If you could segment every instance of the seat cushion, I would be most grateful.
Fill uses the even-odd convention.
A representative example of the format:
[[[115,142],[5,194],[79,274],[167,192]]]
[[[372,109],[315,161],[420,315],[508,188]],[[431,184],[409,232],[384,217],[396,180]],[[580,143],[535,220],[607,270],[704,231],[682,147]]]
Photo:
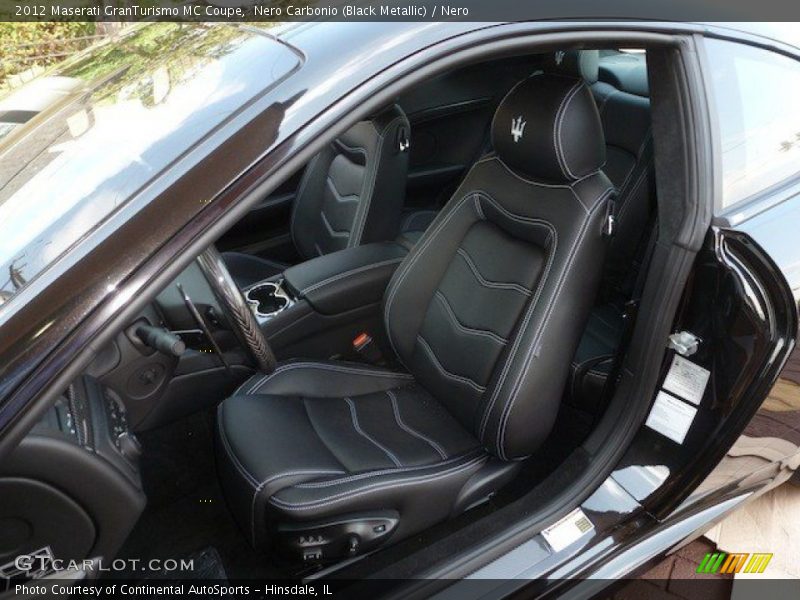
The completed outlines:
[[[408,375],[351,363],[298,361],[281,364],[271,375],[251,377],[233,396],[221,404],[218,413],[220,446],[225,460],[223,475],[226,485],[240,491],[229,495],[234,513],[257,546],[265,540],[267,512],[275,522],[317,521],[331,515],[393,510],[402,516],[399,528],[416,531],[447,517],[465,481],[489,458],[474,437],[464,430],[444,409]]]
[[[232,277],[240,288],[248,287],[256,283],[270,278],[281,273],[288,268],[288,264],[283,263],[247,254],[235,252],[226,252],[221,254]]]

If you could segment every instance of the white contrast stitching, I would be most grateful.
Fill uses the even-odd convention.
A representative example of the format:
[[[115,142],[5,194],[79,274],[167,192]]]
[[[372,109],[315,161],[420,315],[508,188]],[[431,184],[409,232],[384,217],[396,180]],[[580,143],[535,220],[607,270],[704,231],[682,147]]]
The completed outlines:
[[[523,333],[526,328],[536,306],[548,277],[558,246],[558,236],[557,231],[551,223],[542,220],[527,218],[526,222],[546,228],[549,232],[546,244],[552,247],[547,248],[548,258],[533,297],[529,302],[528,308],[521,324],[510,352],[503,366],[499,380],[483,413],[479,430],[479,437],[483,439],[489,418],[496,402],[500,389],[504,383],[512,362],[521,343]],[[505,211],[496,201],[486,194],[486,199],[490,201],[498,210]],[[514,213],[508,213],[512,218]]]
[[[391,468],[367,472],[336,479],[313,482],[306,482],[291,486],[300,489],[318,489],[340,485],[384,475],[405,473],[430,469],[439,468],[460,463],[466,460],[471,460],[475,458],[476,450],[456,457],[450,458],[438,463],[399,468],[393,469]],[[485,453],[481,451],[481,456]]]
[[[349,194],[344,194],[340,193],[335,184],[331,176],[329,174],[326,178],[327,183],[334,195],[334,199],[339,203],[345,203],[356,202],[360,199],[359,195],[355,193]]]
[[[413,375],[388,371],[370,370],[331,364],[308,362],[298,362],[296,363],[289,363],[276,368],[272,373],[264,375],[247,393],[252,394],[263,387],[263,385],[279,374],[285,372],[299,368],[305,368],[325,370],[352,374],[356,374],[393,379],[397,379],[414,380]]]
[[[461,245],[457,250],[457,254],[463,259],[475,277],[477,281],[481,286],[492,289],[498,289],[518,292],[526,296],[530,296],[532,291],[516,283],[510,282],[500,282],[487,280],[480,272],[473,260]]]
[[[381,444],[361,428],[358,419],[355,404],[349,397],[345,397],[344,400],[348,404],[350,411],[353,424],[355,429],[359,434],[385,453],[394,464],[398,467],[402,467],[402,464],[396,456],[387,448]]]
[[[476,195],[474,200],[475,206],[475,210],[479,218],[483,221],[487,220],[486,219],[485,215],[482,208],[480,204],[480,196]]]
[[[576,201],[580,204],[584,211],[588,214],[588,210],[579,196],[574,189],[574,182],[571,184],[548,184],[523,177],[517,173],[497,156],[490,156],[478,162],[488,162],[492,160],[497,162],[510,174],[519,180],[525,183],[536,186],[548,188],[569,190]]]
[[[483,393],[487,389],[468,377],[456,374],[449,371],[442,366],[432,349],[425,339],[419,333],[417,336],[417,341],[421,344],[423,348],[430,357],[434,365],[440,372],[444,376],[452,380],[469,386],[479,393]]]
[[[321,508],[338,502],[342,500],[355,497],[371,491],[394,487],[401,487],[443,478],[455,474],[487,461],[487,456],[481,456],[472,461],[447,470],[441,473],[405,479],[394,480],[373,484],[351,492],[344,492],[311,501],[292,503],[273,496],[269,502],[286,510],[301,510],[313,508]]]
[[[471,195],[466,193],[461,199],[454,204],[452,209],[443,216],[439,215],[441,219],[434,229],[428,228],[418,242],[412,249],[394,275],[387,288],[387,298],[384,309],[384,323],[389,341],[398,359],[402,362],[402,358],[396,348],[391,331],[389,320],[391,309],[398,289],[411,269],[430,243],[464,204]]]
[[[397,398],[393,391],[387,389],[386,393],[391,402],[395,419],[398,424],[404,431],[417,438],[426,442],[440,455],[442,459],[446,459],[447,455],[440,445],[423,434],[412,429],[402,420],[399,410]]]
[[[327,218],[323,209],[320,210],[320,215],[329,235],[332,237],[348,237],[350,234],[350,232],[345,230],[335,230],[330,223]]]
[[[254,488],[257,486],[258,482],[241,463],[233,452],[226,435],[222,415],[222,405],[220,405],[218,418],[219,424],[218,428],[220,432],[220,437],[227,454],[236,468],[245,479]]]
[[[315,475],[338,474],[344,473],[344,471],[338,470],[301,470],[297,471],[289,471],[274,475],[261,482],[255,490],[251,504],[251,529],[252,543],[256,545],[255,514],[256,503],[259,494],[266,484],[281,478],[297,475]]]
[[[566,162],[563,152],[563,148],[561,142],[561,136],[560,132],[564,114],[571,100],[583,83],[579,79],[562,99],[558,109],[554,118],[553,129],[553,145],[558,165],[565,179],[575,179]]]
[[[486,337],[504,346],[508,341],[508,339],[501,336],[494,332],[489,330],[476,328],[467,326],[461,323],[444,295],[441,291],[437,290],[435,295],[440,301],[454,325],[460,331],[466,334],[476,335]]]
[[[359,246],[365,227],[373,195],[381,158],[384,146],[383,141],[387,132],[391,129],[395,122],[404,120],[404,115],[399,115],[390,121],[379,135],[378,144],[378,149],[375,158],[375,163],[370,176],[371,182],[363,202],[365,204],[364,209],[361,215],[360,223],[354,228],[353,233],[352,246]],[[373,128],[375,124],[373,120]]]
[[[523,367],[517,377],[511,393],[503,408],[498,424],[498,430],[496,441],[498,456],[505,459],[506,455],[503,447],[507,422],[523,380],[529,368],[542,334],[550,318],[555,301],[562,289],[571,265],[577,253],[577,248],[582,242],[592,220],[586,219],[583,224],[579,235],[573,243],[566,263],[560,274],[555,288],[544,311],[544,316],[535,333],[523,363]],[[615,188],[608,188],[600,197],[592,209],[592,213],[604,204],[603,202]]]
[[[302,293],[305,294],[352,275],[362,272],[375,269],[393,264],[397,264],[403,261],[405,257],[398,257],[400,258],[388,259],[377,263],[373,263],[356,268],[348,271],[342,272],[314,284],[302,290]]]

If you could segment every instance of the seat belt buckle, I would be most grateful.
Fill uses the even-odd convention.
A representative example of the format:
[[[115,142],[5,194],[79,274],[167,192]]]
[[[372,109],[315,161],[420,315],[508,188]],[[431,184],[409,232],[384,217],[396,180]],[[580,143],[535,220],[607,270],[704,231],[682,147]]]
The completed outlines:
[[[354,351],[366,361],[371,364],[380,364],[383,360],[382,353],[373,339],[367,332],[363,332],[354,338],[352,344]]]

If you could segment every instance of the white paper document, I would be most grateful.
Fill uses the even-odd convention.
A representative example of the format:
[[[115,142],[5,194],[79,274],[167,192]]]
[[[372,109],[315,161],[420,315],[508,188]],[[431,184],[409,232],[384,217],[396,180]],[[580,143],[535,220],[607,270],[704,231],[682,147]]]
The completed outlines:
[[[675,355],[662,387],[675,395],[688,401],[696,406],[700,404],[710,376],[710,371],[678,355]]]
[[[661,390],[657,396],[646,422],[647,426],[678,443],[682,444],[689,429],[697,413],[697,409]]]

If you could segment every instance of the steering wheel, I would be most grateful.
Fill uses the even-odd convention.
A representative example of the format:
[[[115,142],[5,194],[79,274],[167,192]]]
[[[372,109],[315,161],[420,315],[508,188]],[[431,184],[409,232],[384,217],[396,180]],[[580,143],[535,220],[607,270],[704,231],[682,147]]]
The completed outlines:
[[[245,300],[243,295],[231,276],[222,257],[213,244],[203,252],[197,259],[198,265],[208,281],[214,293],[221,305],[241,344],[251,355],[255,361],[257,368],[264,373],[270,373],[275,369],[276,361],[275,356]]]

